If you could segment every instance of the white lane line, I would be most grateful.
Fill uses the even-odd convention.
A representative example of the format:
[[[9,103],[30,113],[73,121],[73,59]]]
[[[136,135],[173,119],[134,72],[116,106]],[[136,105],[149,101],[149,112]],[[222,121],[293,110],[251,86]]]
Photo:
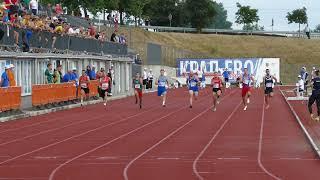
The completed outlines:
[[[216,159],[223,160],[241,160],[241,158],[218,158]]]
[[[216,172],[197,172],[200,174],[214,174],[218,172]]]
[[[226,119],[215,134],[214,135],[203,149],[196,158],[193,163],[193,171],[197,177],[198,179],[202,180],[204,179],[200,174],[197,168],[197,164],[199,161],[199,160],[211,145],[215,139],[220,133],[228,122],[229,122],[231,118],[234,114],[239,108],[242,103],[241,101],[234,109],[232,112]]]
[[[189,106],[185,106],[181,108],[166,115],[156,119],[150,122],[135,129],[127,133],[121,135],[116,138],[101,145],[88,151],[77,156],[61,164],[50,173],[49,180],[53,180],[56,173],[63,167],[73,161],[93,152],[106,146],[129,135],[134,133],[150,125],[160,121],[163,119],[168,117],[188,107]]]
[[[266,174],[273,178],[277,180],[281,180],[282,179],[273,174],[265,168],[261,160],[262,152],[263,136],[264,125],[265,117],[265,96],[263,96],[263,103],[262,110],[261,125],[260,130],[259,143],[259,147],[257,160],[260,167]]]
[[[130,167],[131,167],[134,162],[149,152],[155,148],[163,142],[165,141],[178,132],[182,129],[184,128],[192,122],[200,117],[204,114],[208,112],[212,107],[211,105],[210,107],[206,109],[193,118],[189,121],[183,125],[178,128],[174,131],[165,137],[149,148],[136,157],[131,161],[130,161],[124,169],[123,172],[123,176],[125,180],[128,180],[128,171]],[[223,99],[221,101],[225,99],[227,97],[233,94],[235,92],[233,92],[223,97]]]
[[[164,158],[159,157],[159,158],[156,159],[159,160],[179,160],[181,158],[170,158],[162,157]]]
[[[6,163],[27,155],[29,155],[33,153],[38,152],[40,151],[51,147],[62,143],[76,138],[88,134],[92,132],[94,132],[107,127],[115,125],[128,120],[129,119],[133,118],[145,113],[152,111],[154,109],[150,109],[150,110],[139,113],[122,119],[118,121],[106,124],[107,125],[101,126],[96,128],[82,133],[77,135],[72,136],[63,140],[55,142],[55,143],[50,144],[46,146],[41,147],[32,151],[22,154],[6,160],[0,162],[0,165],[2,165]]]
[[[300,126],[306,136],[313,148],[318,157],[319,159],[320,157],[320,149],[313,139],[312,138],[311,136],[305,127],[297,114],[292,106],[286,98],[282,90],[279,88],[280,91],[282,95],[290,109],[296,120]]]

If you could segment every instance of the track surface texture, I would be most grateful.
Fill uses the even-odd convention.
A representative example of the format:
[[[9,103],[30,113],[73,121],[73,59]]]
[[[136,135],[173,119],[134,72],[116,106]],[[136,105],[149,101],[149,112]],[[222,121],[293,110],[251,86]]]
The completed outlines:
[[[199,97],[191,110],[188,105],[188,92],[185,88],[168,91],[168,98],[167,107],[163,108],[161,104],[161,99],[154,93],[143,95],[143,107],[140,111],[133,97],[110,102],[106,108],[101,104],[93,105],[0,124],[0,180],[130,180],[189,180],[198,179],[255,180],[274,179],[307,180],[320,179],[320,162],[278,88],[269,109],[265,111],[264,96],[262,89],[253,89],[253,94],[247,111],[243,111],[240,89],[230,89],[224,93],[215,113],[211,111],[212,102],[210,89],[201,90]],[[307,117],[305,106],[293,105],[295,109],[302,119]],[[313,125],[314,136],[319,138],[320,131],[316,131],[318,125]]]

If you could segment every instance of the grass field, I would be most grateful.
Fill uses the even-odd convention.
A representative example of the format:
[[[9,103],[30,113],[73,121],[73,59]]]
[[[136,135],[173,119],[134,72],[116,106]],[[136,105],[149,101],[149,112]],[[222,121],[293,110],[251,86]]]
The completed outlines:
[[[247,36],[216,35],[212,34],[196,34],[174,33],[158,33],[150,32],[140,29],[131,29],[131,36],[132,48],[136,50],[142,54],[146,54],[144,47],[147,42],[151,42],[176,48],[190,51],[207,55],[208,57],[219,58],[234,58],[257,57],[276,57],[281,58],[281,80],[286,83],[291,83],[296,80],[296,76],[299,70],[302,66],[306,66],[309,70],[313,66],[320,67],[320,40],[315,39],[313,40],[293,38],[273,37]],[[122,30],[129,38],[130,36],[130,31],[126,30]],[[169,63],[167,65],[171,65],[175,63]]]

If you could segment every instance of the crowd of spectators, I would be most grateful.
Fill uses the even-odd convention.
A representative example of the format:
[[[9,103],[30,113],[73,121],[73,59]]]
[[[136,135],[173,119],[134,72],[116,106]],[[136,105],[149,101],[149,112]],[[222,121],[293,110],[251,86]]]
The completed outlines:
[[[52,49],[54,46],[56,36],[61,35],[61,36],[66,35],[92,39],[96,39],[103,42],[109,40],[106,36],[106,32],[98,32],[95,26],[90,22],[88,28],[83,27],[79,26],[72,26],[63,15],[63,9],[60,4],[43,6],[39,5],[38,0],[5,0],[0,9],[0,23],[8,25],[15,28],[14,33],[15,46],[19,46],[19,36],[21,35],[23,42],[21,43],[22,47],[28,51],[30,45],[29,42],[32,35],[37,32],[42,31],[50,32],[54,34],[53,38]],[[118,35],[116,28],[111,37],[110,41],[117,43],[126,44],[126,38],[124,34]],[[16,28],[25,30],[20,34],[15,30]]]
[[[45,71],[45,83],[48,84],[72,83],[74,83],[77,88],[79,85],[79,76],[78,71],[75,67],[69,70],[63,75],[62,70],[62,65],[58,65],[54,70],[53,68],[53,64],[49,63],[46,70]],[[115,84],[114,80],[113,82],[114,76],[113,64],[107,73],[104,68],[102,68],[98,70],[97,71],[94,65],[91,65],[93,66],[88,65],[85,71],[86,76],[88,76],[90,80],[96,80],[100,81],[101,77],[106,76],[108,76],[111,80],[111,84],[115,85]],[[110,84],[108,91],[107,91],[109,96],[112,96],[112,87]]]

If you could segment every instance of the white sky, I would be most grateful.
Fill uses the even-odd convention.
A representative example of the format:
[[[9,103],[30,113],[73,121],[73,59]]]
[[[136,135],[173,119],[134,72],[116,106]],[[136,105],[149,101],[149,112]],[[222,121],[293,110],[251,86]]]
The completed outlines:
[[[313,29],[320,23],[320,0],[216,0],[216,2],[221,2],[224,6],[228,13],[228,20],[232,22],[234,29],[241,29],[242,25],[240,26],[234,23],[235,21],[235,14],[237,10],[236,3],[238,2],[242,5],[248,5],[254,8],[258,9],[258,14],[260,18],[259,25],[265,27],[265,30],[271,30],[272,28],[271,26],[272,18],[274,18],[274,30],[294,31],[298,30],[298,25],[294,24],[288,24],[286,18],[287,12],[290,12],[295,9],[300,8],[304,6],[307,8],[308,19],[310,28]],[[303,24],[302,29],[305,27]]]

